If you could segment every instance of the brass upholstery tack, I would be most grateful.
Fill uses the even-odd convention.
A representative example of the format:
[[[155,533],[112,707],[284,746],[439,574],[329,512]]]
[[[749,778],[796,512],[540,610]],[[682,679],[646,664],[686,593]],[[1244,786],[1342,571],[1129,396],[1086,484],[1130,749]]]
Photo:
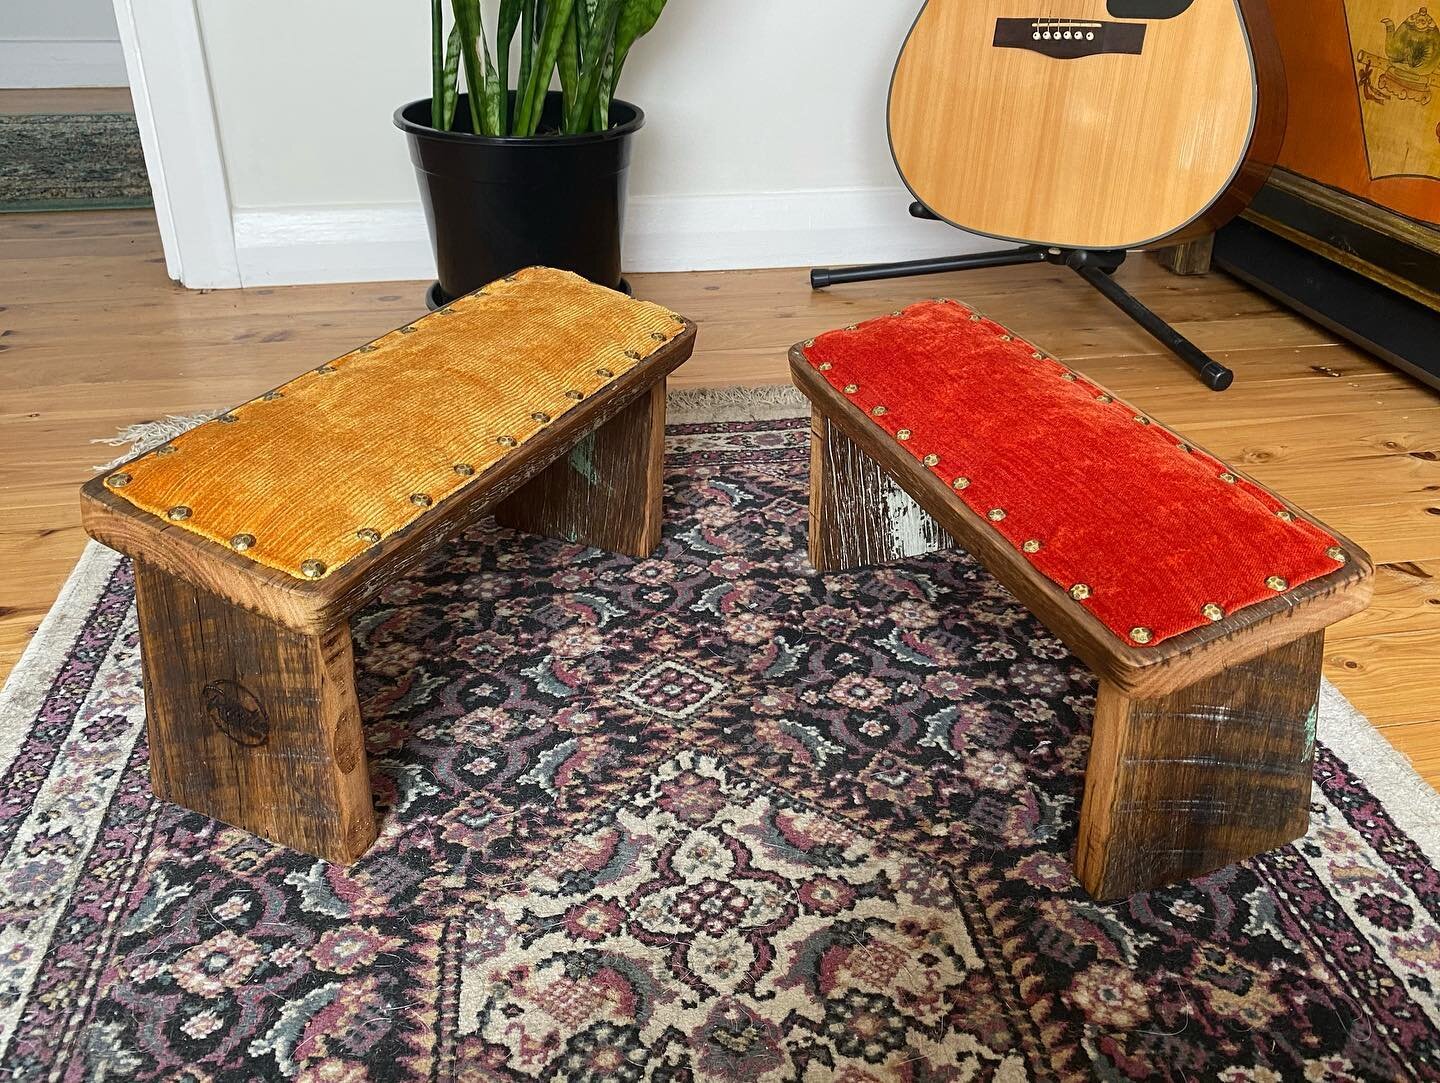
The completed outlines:
[[[230,538],[230,544],[231,548],[238,552],[245,552],[252,548],[256,544],[256,540],[253,535],[246,533],[239,533]]]
[[[458,463],[453,466],[453,471],[458,475],[464,477],[472,477],[475,473],[475,469],[473,465],[466,463]]]
[[[1270,576],[1265,581],[1265,585],[1270,589],[1277,592],[1282,592],[1288,589],[1289,585],[1288,581],[1284,577],[1278,576]]]
[[[1234,484],[1237,480],[1236,475],[1228,471],[1224,471],[1218,475],[1220,481],[1230,484]]]
[[[381,539],[380,532],[372,528],[362,528],[356,531],[356,538],[370,544],[378,543]]]
[[[1132,628],[1129,634],[1133,641],[1142,645],[1150,643],[1153,638],[1153,633],[1151,629],[1141,626]]]
[[[925,456],[923,460],[924,465],[928,467],[934,467],[938,465],[940,461],[939,454],[931,453]]]
[[[906,428],[902,428],[897,431],[896,436],[899,441],[907,441],[911,439],[912,433],[910,429]]]
[[[952,483],[952,487],[957,490],[963,490],[968,488],[971,484],[971,479],[967,477],[962,476],[956,478]]]
[[[123,488],[133,480],[131,474],[124,472],[117,472],[108,476],[106,480],[106,484],[113,488]]]
[[[1005,520],[1007,512],[1002,508],[997,507],[990,510],[987,514],[987,518],[992,521],[997,522]]]
[[[428,494],[422,493],[412,493],[409,498],[409,502],[413,505],[420,508],[428,508],[432,506],[433,500]]]
[[[191,508],[185,505],[176,505],[169,508],[166,513],[167,518],[173,521],[183,521],[189,519],[192,514]]]
[[[1091,597],[1093,592],[1091,587],[1087,584],[1083,583],[1076,583],[1069,589],[1069,593],[1072,598],[1078,601],[1083,601]]]
[[[1028,539],[1021,545],[1024,552],[1032,554],[1038,552],[1042,547],[1041,541],[1037,539]]]
[[[518,442],[513,436],[503,435],[497,438],[497,443],[508,448],[512,448],[518,446]]]
[[[1202,606],[1201,611],[1202,615],[1212,622],[1218,622],[1224,619],[1225,615],[1223,607],[1217,603],[1211,602]]]
[[[1344,549],[1338,546],[1328,547],[1325,554],[1332,560],[1343,564],[1348,562],[1348,554]]]
[[[318,559],[307,559],[301,563],[300,568],[303,575],[309,579],[318,579],[324,576],[327,570],[326,564]]]

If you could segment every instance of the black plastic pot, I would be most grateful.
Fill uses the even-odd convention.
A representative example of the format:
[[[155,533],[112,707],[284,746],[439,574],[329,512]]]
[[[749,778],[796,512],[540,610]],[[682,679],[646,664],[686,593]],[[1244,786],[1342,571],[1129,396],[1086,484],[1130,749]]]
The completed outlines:
[[[461,94],[456,111],[456,131],[444,132],[431,127],[431,101],[427,98],[404,105],[394,113],[394,124],[405,133],[418,179],[440,280],[431,292],[431,301],[441,303],[529,265],[545,265],[570,270],[607,287],[621,288],[621,242],[631,138],[644,124],[644,113],[638,107],[619,100],[612,102],[610,127],[602,132],[578,135],[540,135],[529,138],[477,136],[470,129],[467,97]],[[562,103],[560,92],[549,92],[539,131],[558,129]]]

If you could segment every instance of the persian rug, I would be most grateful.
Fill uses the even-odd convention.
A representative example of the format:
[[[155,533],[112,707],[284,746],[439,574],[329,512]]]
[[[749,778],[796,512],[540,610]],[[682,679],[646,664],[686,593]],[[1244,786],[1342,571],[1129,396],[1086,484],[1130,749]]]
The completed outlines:
[[[1440,1080],[1440,801],[1330,685],[1322,693],[1311,830],[1299,843],[1193,882],[1101,907],[1082,894],[1069,868],[1095,688],[1094,678],[963,551],[820,577],[805,564],[807,423],[790,395],[677,400],[670,431],[663,547],[645,561],[483,526],[419,574],[390,586],[355,622],[356,656],[381,835],[371,854],[343,870],[150,797],[130,567],[92,545],[3,694],[0,757],[0,1076],[25,1080],[845,1080]]]
[[[52,114],[0,115],[0,211],[27,211],[135,208],[153,205],[135,116],[126,113]]]

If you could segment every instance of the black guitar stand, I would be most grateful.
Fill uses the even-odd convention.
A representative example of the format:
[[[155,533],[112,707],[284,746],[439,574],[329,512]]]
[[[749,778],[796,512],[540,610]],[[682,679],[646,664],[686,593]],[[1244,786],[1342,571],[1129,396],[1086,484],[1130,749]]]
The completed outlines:
[[[988,267],[1045,262],[1070,268],[1197,373],[1202,382],[1214,391],[1223,391],[1233,383],[1234,375],[1232,371],[1207,355],[1114,281],[1111,276],[1126,259],[1124,250],[1084,250],[1027,245],[1015,249],[958,256],[831,269],[817,268],[810,272],[812,289],[854,282],[882,280]],[[918,218],[935,219],[934,215],[920,203],[913,203],[909,213]]]

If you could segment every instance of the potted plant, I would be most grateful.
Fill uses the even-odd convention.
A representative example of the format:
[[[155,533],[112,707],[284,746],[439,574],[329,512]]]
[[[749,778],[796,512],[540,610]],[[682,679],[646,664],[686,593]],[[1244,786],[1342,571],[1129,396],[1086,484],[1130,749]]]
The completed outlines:
[[[417,175],[439,274],[429,298],[432,307],[520,268],[538,263],[571,270],[603,285],[620,289],[620,248],[631,137],[644,123],[642,110],[613,96],[632,44],[655,25],[666,0],[501,0],[493,50],[484,23],[481,0],[449,0],[452,18],[447,34],[442,0],[432,0],[433,96],[403,105],[393,119],[406,136]],[[518,35],[518,68],[512,73],[512,47]],[[457,91],[462,63],[467,92]],[[557,73],[560,91],[549,90]]]

